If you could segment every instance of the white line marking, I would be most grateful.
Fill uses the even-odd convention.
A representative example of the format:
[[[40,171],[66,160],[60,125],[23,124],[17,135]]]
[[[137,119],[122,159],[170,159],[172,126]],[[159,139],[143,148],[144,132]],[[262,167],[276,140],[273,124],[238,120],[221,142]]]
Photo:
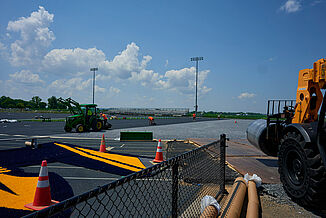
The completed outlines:
[[[80,137],[75,137],[61,136],[47,136],[47,137],[55,139],[55,138],[62,139],[81,139],[86,140],[84,139],[95,140],[100,140],[100,138],[94,138]]]
[[[123,148],[125,144],[122,144],[120,147],[122,148],[122,146]]]
[[[0,136],[11,136],[24,137],[28,137],[25,135],[16,135],[4,134],[0,134]]]
[[[34,135],[36,136],[19,135],[2,134],[0,134],[0,136],[7,136],[22,137],[26,137],[31,138],[35,137],[40,138],[50,138],[57,139],[55,138],[60,139],[79,139],[86,140],[84,139],[96,140],[100,140],[100,138],[93,138],[81,137],[77,137],[61,136],[54,136],[48,135],[44,136],[40,136]]]
[[[92,178],[78,177],[63,177],[64,179],[77,180],[116,180],[120,178]]]

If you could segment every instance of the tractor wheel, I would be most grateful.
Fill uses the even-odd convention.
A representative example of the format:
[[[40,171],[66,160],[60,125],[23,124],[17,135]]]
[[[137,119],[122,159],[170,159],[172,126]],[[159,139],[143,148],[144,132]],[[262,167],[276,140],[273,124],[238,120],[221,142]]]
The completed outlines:
[[[101,131],[103,127],[103,122],[100,120],[94,120],[92,124],[92,129],[95,131]]]
[[[109,129],[113,126],[109,123],[106,123],[104,127],[105,129]]]
[[[294,201],[303,206],[309,206],[317,208],[320,208],[326,199],[326,171],[321,159],[317,146],[310,143],[306,143],[300,134],[293,132],[288,132],[283,138],[280,149],[278,154],[278,158],[280,178],[285,191]]]
[[[73,129],[69,126],[65,125],[64,129],[66,133],[67,132],[71,132],[72,130]]]
[[[77,133],[81,133],[85,131],[83,130],[85,130],[83,125],[82,124],[78,124],[76,127],[76,131]]]

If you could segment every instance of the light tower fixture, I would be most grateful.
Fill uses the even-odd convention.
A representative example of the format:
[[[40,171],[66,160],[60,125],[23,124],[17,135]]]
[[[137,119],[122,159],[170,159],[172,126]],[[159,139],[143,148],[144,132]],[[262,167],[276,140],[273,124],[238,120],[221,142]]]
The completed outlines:
[[[94,99],[95,85],[95,71],[98,71],[98,68],[91,68],[90,71],[93,71],[93,105],[94,103]]]
[[[197,95],[198,79],[198,61],[204,60],[203,59],[203,57],[194,57],[190,59],[192,60],[190,61],[196,61],[196,82],[195,87],[196,85],[195,98],[195,113],[197,117],[198,106],[197,101]]]

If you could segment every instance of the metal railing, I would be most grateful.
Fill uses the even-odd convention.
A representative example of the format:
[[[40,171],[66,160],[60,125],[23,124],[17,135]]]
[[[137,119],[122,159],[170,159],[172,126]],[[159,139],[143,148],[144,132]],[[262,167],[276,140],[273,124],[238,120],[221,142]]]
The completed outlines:
[[[284,111],[284,107],[286,107],[290,109],[292,108],[293,109],[295,105],[296,101],[297,100],[268,100],[267,109],[267,116],[273,116],[273,115],[282,113]]]
[[[225,158],[226,136],[223,134],[219,140],[192,150],[150,167],[85,193],[71,198],[37,212],[28,215],[25,217],[47,217],[51,216],[66,217],[173,217],[195,217],[200,215],[200,201],[206,195],[210,195],[216,198],[225,192]]]

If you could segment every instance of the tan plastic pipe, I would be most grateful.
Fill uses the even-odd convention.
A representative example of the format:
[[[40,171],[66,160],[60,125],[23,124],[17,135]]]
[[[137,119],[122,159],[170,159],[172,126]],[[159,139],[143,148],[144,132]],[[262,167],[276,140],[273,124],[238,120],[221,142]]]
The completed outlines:
[[[246,217],[251,218],[258,218],[259,216],[259,204],[257,191],[256,184],[254,181],[249,181],[248,184],[248,201],[247,212]]]
[[[227,199],[226,201],[221,209],[221,217],[235,218],[239,218],[240,217],[244,199],[246,194],[247,189],[247,185],[245,179],[244,181],[243,177],[238,177],[235,181],[232,188],[231,194],[229,194]]]
[[[216,218],[218,215],[218,211],[215,207],[215,206],[210,205],[208,206],[207,206],[201,215],[200,218]]]

